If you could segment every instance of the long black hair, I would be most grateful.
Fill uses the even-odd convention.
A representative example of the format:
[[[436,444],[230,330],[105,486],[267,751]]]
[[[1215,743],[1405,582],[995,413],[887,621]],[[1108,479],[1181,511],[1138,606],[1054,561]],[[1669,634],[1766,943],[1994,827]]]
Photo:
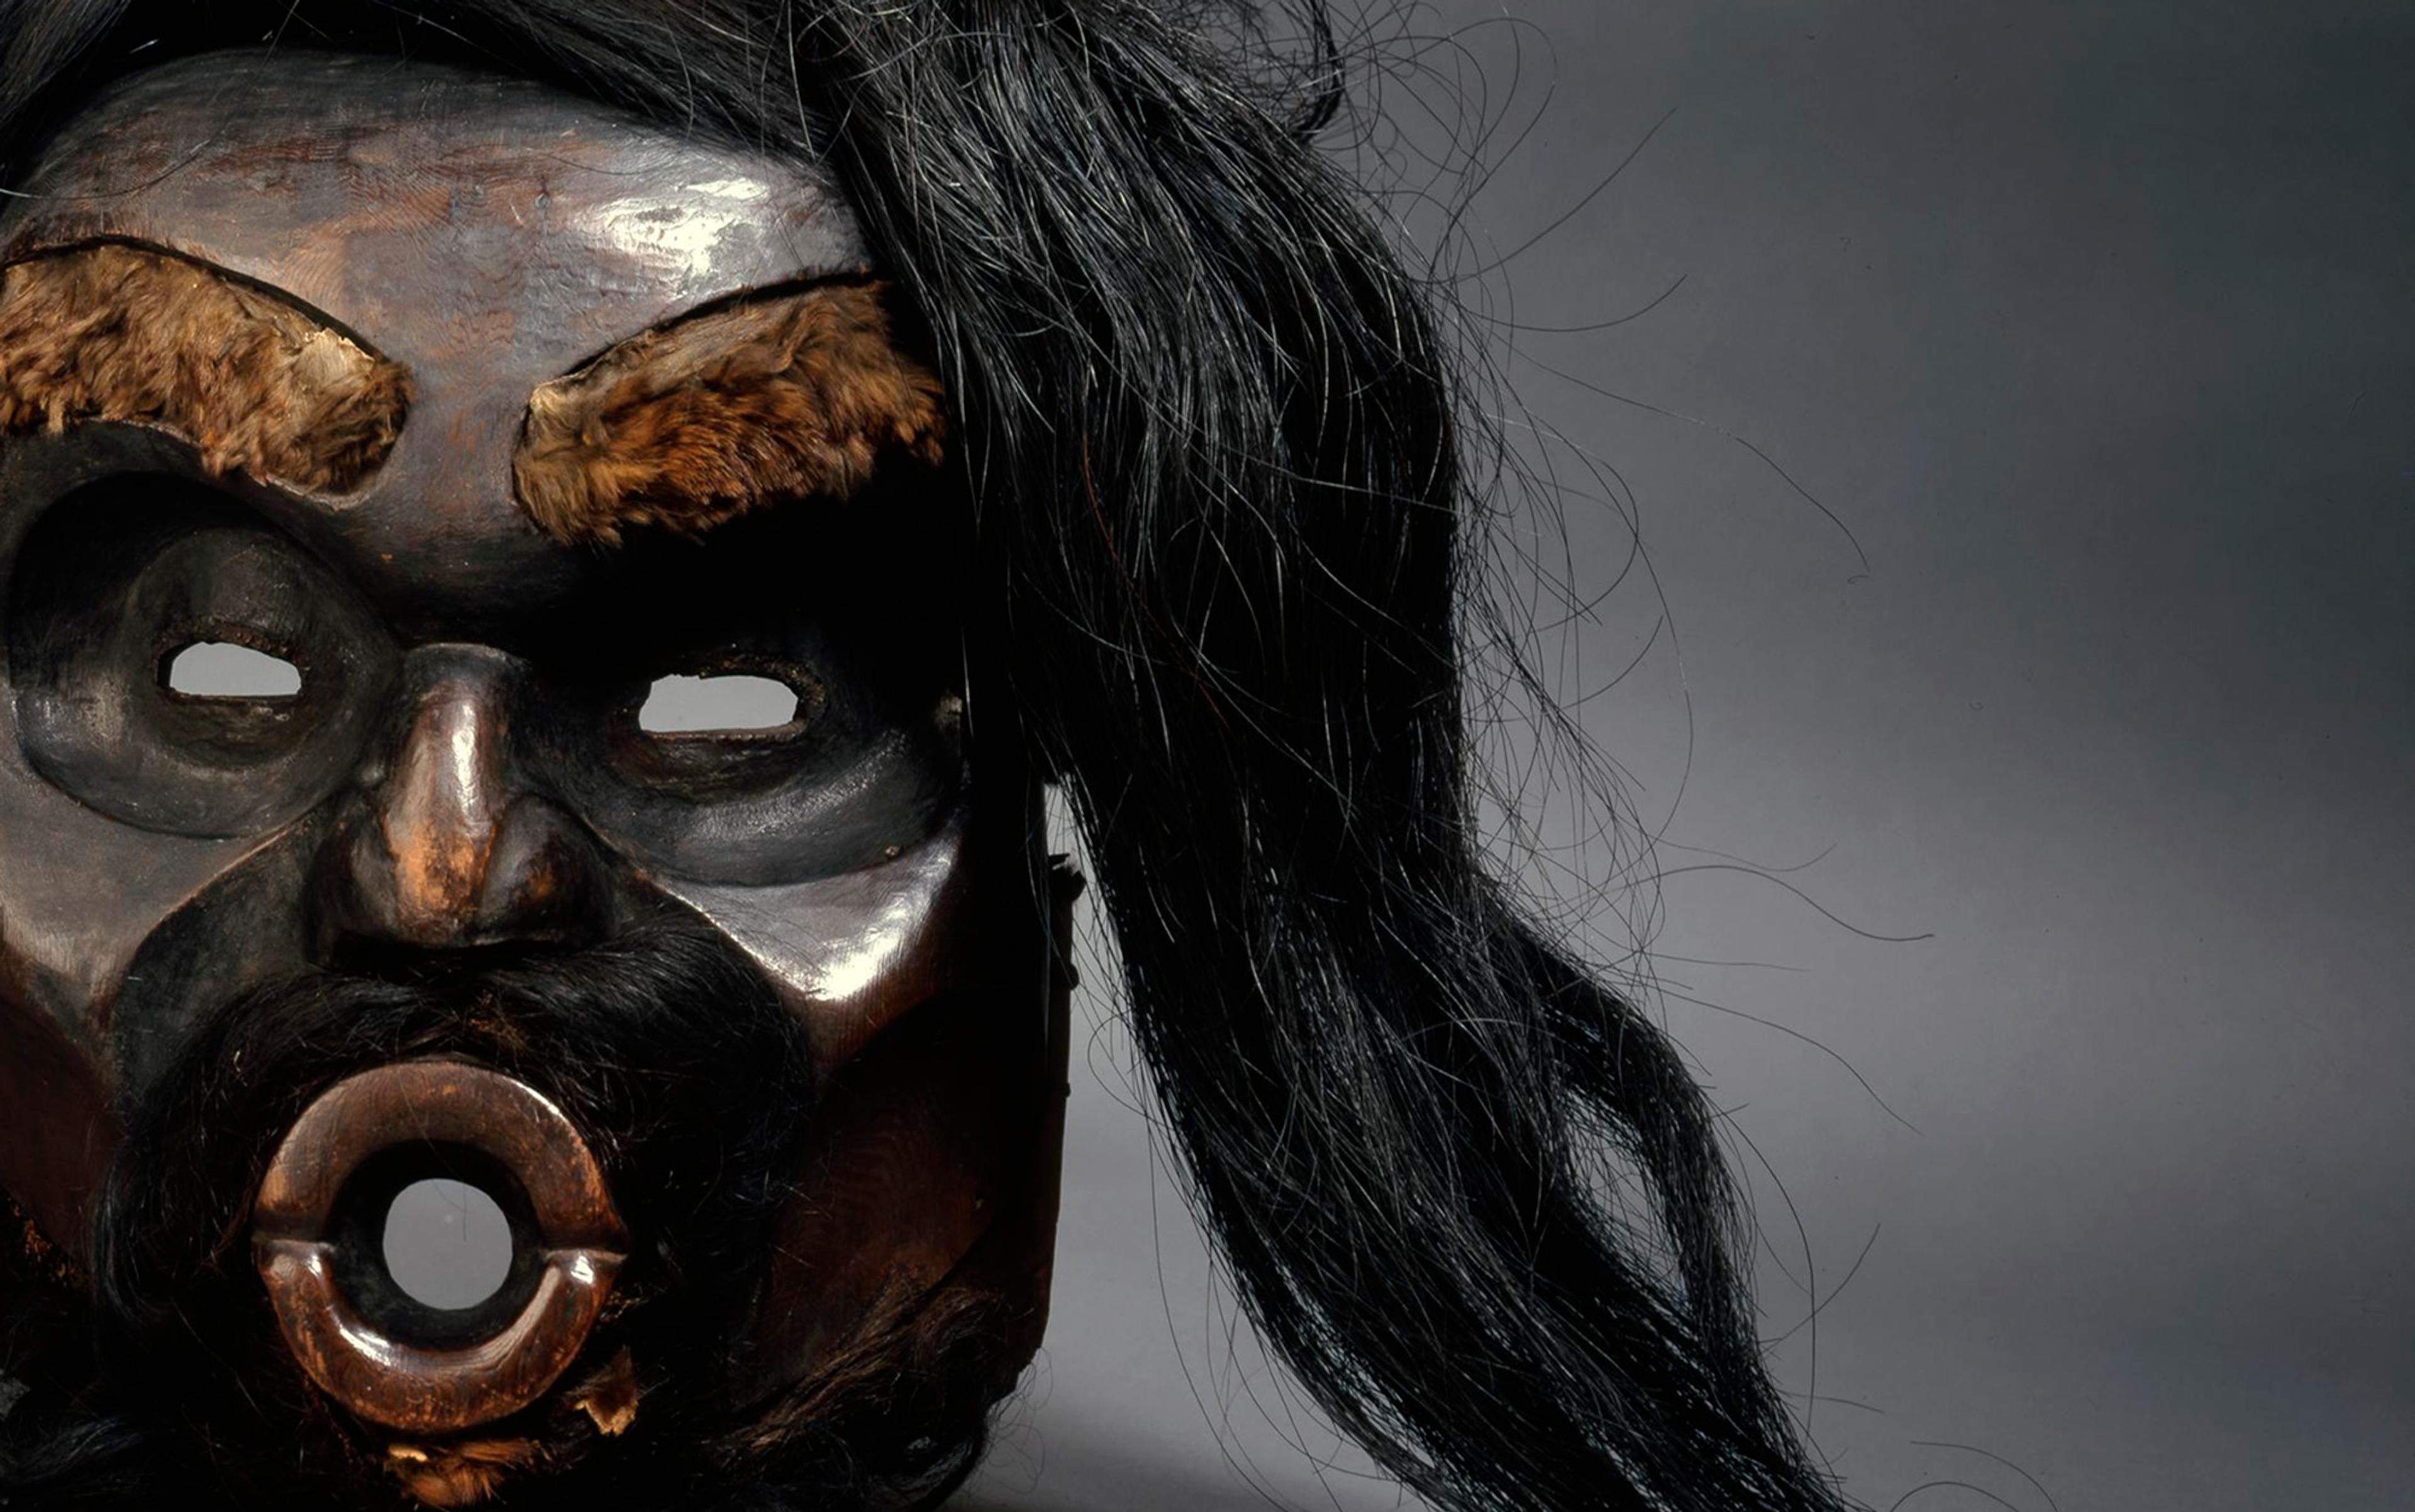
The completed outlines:
[[[965,442],[979,576],[969,619],[1010,651],[974,717],[1009,723],[1070,800],[1118,947],[1131,1022],[1193,1199],[1252,1318],[1333,1419],[1418,1493],[1445,1509],[1838,1508],[1767,1379],[1741,1274],[1738,1216],[1709,1106],[1663,1033],[1524,913],[1481,860],[1466,715],[1481,499],[1461,442],[1464,401],[1430,285],[1407,273],[1352,185],[1310,140],[1333,102],[1329,31],[1311,7],[1312,65],[1284,75],[1235,56],[1216,7],[1160,0],[392,0],[380,4],[16,0],[0,10],[0,114],[25,128],[98,77],[180,52],[267,39],[441,53],[555,81],[678,127],[830,162],[931,334]]]

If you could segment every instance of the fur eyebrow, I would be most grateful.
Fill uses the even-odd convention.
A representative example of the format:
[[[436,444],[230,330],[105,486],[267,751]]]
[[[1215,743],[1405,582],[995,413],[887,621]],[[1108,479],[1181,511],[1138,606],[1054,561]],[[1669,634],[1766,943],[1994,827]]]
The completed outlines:
[[[828,282],[718,306],[631,337],[572,373],[540,385],[532,394],[513,472],[518,501],[537,528],[564,543],[617,544],[624,528],[647,525],[691,536],[778,502],[807,497],[844,502],[892,454],[936,467],[943,457],[946,424],[938,376],[895,345],[884,282]]]
[[[409,371],[290,299],[206,263],[158,248],[108,241],[38,253],[0,269],[0,434],[57,433],[84,423],[121,422],[155,426],[192,444],[212,475],[239,474],[315,493],[349,493],[382,465],[401,431],[412,395]]]

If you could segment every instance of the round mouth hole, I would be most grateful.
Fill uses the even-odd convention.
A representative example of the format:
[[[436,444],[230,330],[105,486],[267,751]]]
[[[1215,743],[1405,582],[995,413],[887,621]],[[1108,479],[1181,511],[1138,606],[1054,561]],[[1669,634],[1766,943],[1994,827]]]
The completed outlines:
[[[515,1319],[535,1291],[545,1253],[544,1238],[518,1175],[490,1155],[461,1145],[404,1144],[368,1159],[348,1180],[331,1217],[328,1233],[336,1280],[364,1322],[395,1340],[429,1350],[466,1347],[491,1337]]]
[[[385,1218],[382,1246],[386,1270],[398,1288],[413,1301],[441,1311],[459,1311],[476,1308],[494,1297],[511,1278],[517,1249],[511,1222],[497,1200],[473,1184],[447,1177],[432,1177],[410,1183],[396,1195]]]

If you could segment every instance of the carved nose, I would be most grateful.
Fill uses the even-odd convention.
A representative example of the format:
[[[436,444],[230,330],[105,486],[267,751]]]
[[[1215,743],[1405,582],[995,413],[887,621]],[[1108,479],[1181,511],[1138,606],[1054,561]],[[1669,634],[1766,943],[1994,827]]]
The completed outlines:
[[[504,761],[509,714],[490,694],[485,679],[458,675],[445,678],[425,693],[413,712],[376,816],[383,849],[390,860],[397,920],[414,933],[449,931],[475,918],[486,891],[502,816],[508,804]]]
[[[382,770],[370,772],[365,801],[338,827],[331,918],[338,936],[355,941],[442,950],[525,938],[574,939],[590,934],[601,901],[599,869],[592,846],[576,821],[519,781],[513,723],[518,671],[508,659],[455,650],[415,671]]]

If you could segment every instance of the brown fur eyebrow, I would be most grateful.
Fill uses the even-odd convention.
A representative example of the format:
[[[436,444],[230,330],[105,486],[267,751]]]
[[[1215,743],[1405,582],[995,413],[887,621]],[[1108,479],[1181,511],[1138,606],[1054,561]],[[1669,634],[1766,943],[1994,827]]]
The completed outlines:
[[[0,433],[57,432],[85,422],[123,422],[156,426],[189,442],[213,475],[237,473],[309,492],[342,493],[355,488],[385,460],[401,430],[412,394],[408,371],[299,306],[221,269],[162,250],[112,241],[40,253],[0,269]]]
[[[941,460],[945,432],[942,387],[936,373],[894,344],[886,284],[870,281],[821,284],[724,305],[637,336],[533,392],[513,472],[519,502],[538,528],[562,542],[613,544],[628,527],[651,526],[691,536],[782,501],[809,497],[843,502],[866,481],[883,457],[896,454],[934,467]]]

